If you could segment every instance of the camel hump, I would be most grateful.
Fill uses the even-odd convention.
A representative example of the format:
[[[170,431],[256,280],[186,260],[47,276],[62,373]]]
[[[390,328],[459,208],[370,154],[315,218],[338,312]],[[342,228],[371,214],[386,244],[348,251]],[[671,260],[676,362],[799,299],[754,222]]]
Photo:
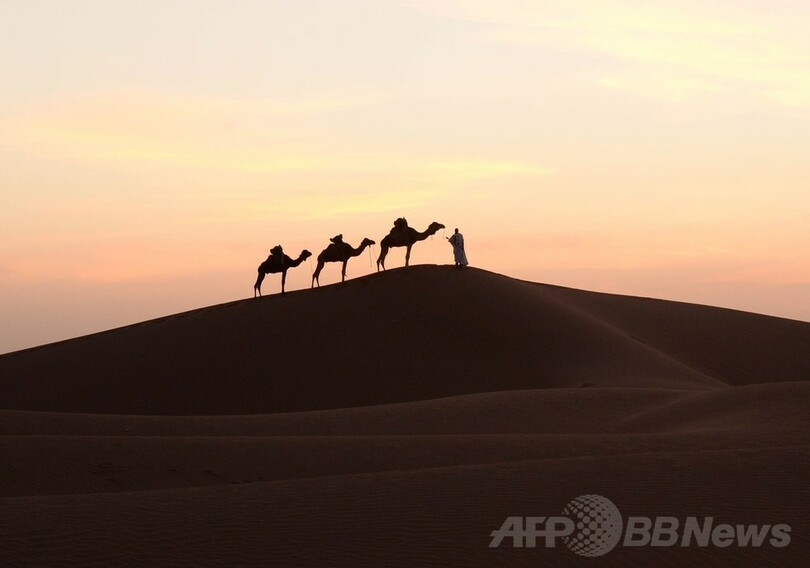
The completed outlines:
[[[326,249],[323,251],[322,255],[323,257],[323,253],[327,253],[327,255],[338,255],[343,254],[347,246],[346,242],[340,241],[334,242],[328,245]]]

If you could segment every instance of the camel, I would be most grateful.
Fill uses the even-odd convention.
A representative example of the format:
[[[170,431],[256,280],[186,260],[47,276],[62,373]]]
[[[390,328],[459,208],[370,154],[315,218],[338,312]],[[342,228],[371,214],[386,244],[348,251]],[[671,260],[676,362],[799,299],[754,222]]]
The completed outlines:
[[[303,250],[297,259],[293,260],[288,256],[283,253],[283,248],[279,245],[271,249],[271,253],[266,260],[259,265],[257,279],[254,285],[254,298],[261,295],[261,286],[266,274],[270,274],[281,273],[282,295],[286,294],[285,289],[287,270],[298,266],[305,260],[310,257],[312,253],[307,250]]]
[[[377,260],[377,270],[385,270],[384,262],[389,249],[395,247],[407,247],[405,259],[405,267],[409,266],[409,262],[412,246],[417,242],[422,241],[433,235],[441,229],[446,228],[443,224],[433,221],[425,231],[420,233],[413,228],[407,226],[400,229],[395,229],[388,235],[382,239],[380,244],[381,248],[379,257]]]
[[[331,244],[318,255],[317,260],[317,265],[312,278],[312,288],[317,283],[319,287],[319,275],[323,268],[325,263],[330,262],[342,262],[342,278],[341,282],[345,281],[347,264],[349,259],[360,255],[367,246],[377,244],[372,240],[366,237],[357,249],[346,243],[342,242],[342,236],[340,241]]]

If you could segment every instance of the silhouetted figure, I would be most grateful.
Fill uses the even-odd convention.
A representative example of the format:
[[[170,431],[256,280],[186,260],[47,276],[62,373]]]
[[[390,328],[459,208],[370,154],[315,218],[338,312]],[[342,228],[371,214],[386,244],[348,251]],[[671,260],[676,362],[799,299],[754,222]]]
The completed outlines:
[[[409,261],[412,247],[415,243],[426,239],[445,227],[443,224],[436,222],[431,223],[425,231],[420,233],[407,225],[407,221],[403,218],[399,218],[394,223],[394,227],[387,236],[382,239],[381,243],[381,251],[377,263],[377,271],[381,268],[385,270],[384,262],[389,249],[395,247],[406,247],[405,266],[409,266]]]
[[[264,262],[259,265],[257,279],[254,285],[254,297],[261,296],[261,286],[266,274],[278,273],[282,273],[282,294],[285,294],[285,287],[287,270],[298,266],[312,254],[307,250],[303,250],[297,259],[293,260],[288,256],[284,254],[281,245],[277,245],[271,249],[270,254]]]
[[[456,268],[462,268],[468,265],[464,245],[464,240],[463,235],[459,232],[458,228],[456,228],[453,235],[448,240],[453,248],[454,260]]]
[[[345,281],[347,264],[349,259],[360,255],[367,246],[375,244],[375,241],[368,238],[364,239],[359,247],[355,249],[350,245],[342,241],[342,234],[330,239],[331,244],[318,255],[317,262],[317,266],[313,274],[312,281],[312,288],[317,283],[319,287],[319,275],[323,268],[325,263],[330,262],[342,262],[342,282]]]

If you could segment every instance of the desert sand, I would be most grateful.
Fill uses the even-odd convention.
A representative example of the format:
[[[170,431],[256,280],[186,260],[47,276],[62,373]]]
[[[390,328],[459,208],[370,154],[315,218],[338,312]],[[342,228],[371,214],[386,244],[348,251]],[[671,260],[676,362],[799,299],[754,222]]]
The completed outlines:
[[[242,300],[0,356],[0,566],[256,565],[495,566],[806,566],[810,560],[810,323],[692,304],[598,293],[520,281],[482,270],[415,265],[320,288]],[[720,524],[790,524],[791,540],[787,547],[617,547],[598,559],[578,557],[560,539],[554,548],[489,547],[490,535],[509,516],[557,516],[571,499],[584,494],[604,495],[626,516],[713,516]],[[264,284],[266,295],[279,288],[272,276]]]

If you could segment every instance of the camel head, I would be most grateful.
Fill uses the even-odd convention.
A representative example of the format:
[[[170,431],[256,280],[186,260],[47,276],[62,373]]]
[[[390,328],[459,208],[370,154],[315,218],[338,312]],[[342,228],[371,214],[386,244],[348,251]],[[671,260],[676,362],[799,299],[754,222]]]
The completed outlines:
[[[361,243],[361,247],[366,247],[371,245],[375,245],[376,243],[375,241],[369,238],[364,238],[362,242]]]
[[[444,229],[445,225],[442,224],[437,222],[432,222],[429,226],[427,230],[429,234],[433,235],[438,232],[438,230]]]
[[[308,258],[312,256],[312,253],[306,249],[301,252],[300,257],[302,260],[306,260]]]

